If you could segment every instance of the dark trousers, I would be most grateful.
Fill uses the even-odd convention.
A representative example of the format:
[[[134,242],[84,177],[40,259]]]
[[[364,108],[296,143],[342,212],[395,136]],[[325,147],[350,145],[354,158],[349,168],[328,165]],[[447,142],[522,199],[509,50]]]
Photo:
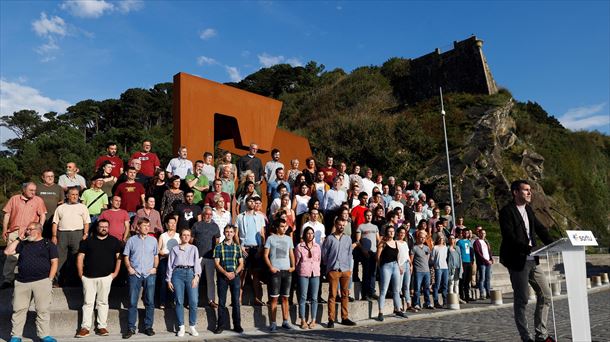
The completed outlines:
[[[218,272],[217,277],[217,287],[219,304],[218,313],[218,327],[224,327],[229,325],[228,313],[226,307],[227,291],[230,289],[232,301],[232,316],[234,329],[235,328],[241,327],[240,306],[239,298],[240,294],[240,279],[237,275],[233,280],[229,280]]]
[[[376,268],[375,253],[369,252],[368,257],[363,255],[363,254],[359,252],[363,267],[362,290],[362,297],[375,295],[376,272]]]
[[[459,282],[460,298],[467,301],[471,300],[470,295],[470,284],[472,276],[472,264],[470,263],[462,263],[463,272],[462,277]]]

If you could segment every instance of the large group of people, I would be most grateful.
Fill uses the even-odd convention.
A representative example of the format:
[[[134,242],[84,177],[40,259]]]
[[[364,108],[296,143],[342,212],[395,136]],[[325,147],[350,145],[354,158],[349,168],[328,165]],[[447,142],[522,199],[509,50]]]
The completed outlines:
[[[391,297],[395,316],[407,317],[407,312],[447,307],[447,293],[458,293],[463,302],[474,300],[470,286],[476,281],[481,299],[490,296],[492,249],[482,228],[468,229],[461,218],[454,221],[450,205],[440,206],[422,191],[420,182],[399,181],[367,168],[362,176],[360,165],[354,165],[349,175],[346,161],[336,165],[332,157],[327,158],[324,166],[318,167],[314,158],[305,159],[305,169],[299,169],[300,160],[292,160],[285,168],[278,149],[271,152],[272,159],[264,165],[257,156],[258,146],[251,143],[248,153],[233,163],[231,152],[224,152],[214,166],[214,154],[206,152],[201,160],[189,161],[187,147],[181,146],[164,170],[149,141],[143,141],[141,151],[134,152],[126,164],[118,157],[116,143],[108,143],[105,155],[97,158],[94,175],[87,184],[75,162],[70,162],[56,184],[53,170],[43,170],[40,182],[25,183],[20,194],[13,196],[4,207],[3,238],[8,242],[2,288],[14,287],[13,342],[20,341],[30,296],[36,300],[38,336],[52,342],[48,325],[51,288],[82,284],[84,296],[82,321],[76,336],[107,335],[108,298],[112,286],[127,287],[129,294],[128,326],[122,338],[129,338],[136,333],[137,307],[142,287],[145,310],[143,333],[152,337],[155,308],[175,308],[177,336],[197,335],[197,307],[202,303],[218,310],[216,333],[221,333],[229,324],[227,313],[227,291],[231,292],[233,329],[242,333],[240,305],[270,306],[270,332],[278,331],[276,320],[278,304],[281,310],[283,329],[294,329],[289,317],[289,307],[296,292],[300,329],[316,327],[318,304],[328,304],[328,329],[336,324],[356,325],[349,317],[349,303],[356,298],[378,302],[378,319],[382,321],[386,296]],[[329,297],[322,298],[321,283],[329,282]],[[267,283],[268,303],[263,302],[262,283]],[[336,300],[341,302],[340,321],[336,312]],[[360,293],[355,293],[353,282],[361,282]],[[185,303],[189,311],[187,330],[184,315]],[[94,307],[97,311],[96,325],[91,320]],[[245,287],[252,287],[252,295],[244,295]],[[307,303],[312,307],[307,317]]]

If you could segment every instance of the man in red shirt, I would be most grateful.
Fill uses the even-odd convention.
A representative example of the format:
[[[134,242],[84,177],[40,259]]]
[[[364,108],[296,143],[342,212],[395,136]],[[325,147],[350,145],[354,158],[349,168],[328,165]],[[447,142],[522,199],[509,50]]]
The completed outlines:
[[[218,194],[220,194],[223,198],[225,202],[225,208],[226,210],[230,210],[230,197],[228,193],[222,191],[222,182],[220,179],[216,179],[213,184],[213,187],[214,191],[209,192],[206,196],[204,201],[205,205],[209,206],[213,208],[215,205],[214,197]]]
[[[129,223],[130,219],[127,211],[121,208],[121,198],[118,196],[113,196],[111,203],[111,208],[102,212],[98,219],[99,220],[105,219],[105,220],[109,221],[109,229],[108,234],[118,239],[123,243],[125,243],[129,234]]]
[[[135,181],[137,173],[136,169],[133,167],[129,167],[127,173],[127,181],[118,185],[115,191],[114,195],[121,197],[121,208],[127,211],[131,217],[135,216],[137,210],[139,206],[144,206],[145,198],[145,190],[143,186]]]
[[[104,161],[108,160],[112,163],[113,167],[112,172],[111,170],[111,175],[118,178],[123,171],[123,162],[121,158],[117,154],[117,145],[113,142],[109,142],[107,145],[107,155],[98,157],[95,164],[95,170],[98,171],[102,165]]]
[[[22,193],[11,197],[3,209],[4,212],[2,237],[9,245],[19,237],[25,235],[25,231],[29,224],[33,222],[43,224],[46,216],[47,210],[41,197],[36,196],[36,191],[37,187],[35,183],[29,182],[22,187]],[[15,276],[14,271],[17,264],[17,256],[11,255],[6,258],[3,270],[4,282],[0,288],[2,289],[12,287]]]
[[[130,159],[139,159],[141,162],[141,168],[140,173],[147,177],[153,177],[156,170],[160,168],[160,162],[158,157],[155,153],[151,152],[152,144],[150,140],[144,140],[142,144],[142,151],[140,151],[133,153]]]
[[[328,156],[326,162],[326,167],[319,169],[324,172],[324,180],[329,186],[333,186],[333,181],[336,177],[338,173],[337,168],[336,170],[333,166],[334,162],[334,158],[332,156]]]
[[[358,198],[360,202],[357,206],[353,208],[351,214],[353,223],[353,227],[357,227],[361,224],[365,222],[365,210],[369,209],[367,205],[368,201],[368,194],[364,191],[359,193]]]

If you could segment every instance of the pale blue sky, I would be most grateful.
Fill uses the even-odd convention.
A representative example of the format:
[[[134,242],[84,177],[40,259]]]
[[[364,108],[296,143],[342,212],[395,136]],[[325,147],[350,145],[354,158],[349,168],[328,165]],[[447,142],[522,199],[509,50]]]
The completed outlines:
[[[45,112],[51,110],[61,111],[80,100],[115,98],[130,87],[150,87],[157,83],[170,82],[174,74],[181,71],[198,75],[219,82],[236,81],[263,67],[278,63],[304,64],[311,60],[325,65],[328,70],[339,67],[349,71],[359,66],[380,64],[392,57],[416,57],[439,48],[447,51],[454,40],[462,40],[473,34],[485,41],[484,50],[496,82],[511,91],[518,101],[537,101],[568,128],[598,130],[610,135],[610,1],[560,1],[444,2],[290,1],[224,1],[85,1],[2,1],[0,5],[0,113],[7,116],[17,109],[30,108]],[[6,138],[7,130],[1,130],[2,138]]]

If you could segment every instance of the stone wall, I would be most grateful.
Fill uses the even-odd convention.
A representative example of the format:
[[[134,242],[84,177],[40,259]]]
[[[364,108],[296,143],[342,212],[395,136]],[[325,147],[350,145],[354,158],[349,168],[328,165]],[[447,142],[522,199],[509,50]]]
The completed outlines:
[[[407,103],[414,103],[439,94],[439,87],[443,87],[443,92],[461,92],[481,94],[495,94],[498,90],[482,50],[483,41],[472,35],[471,37],[462,41],[454,41],[454,49],[441,53],[439,48],[433,52],[415,59],[410,60],[410,74],[406,81],[407,95]]]

